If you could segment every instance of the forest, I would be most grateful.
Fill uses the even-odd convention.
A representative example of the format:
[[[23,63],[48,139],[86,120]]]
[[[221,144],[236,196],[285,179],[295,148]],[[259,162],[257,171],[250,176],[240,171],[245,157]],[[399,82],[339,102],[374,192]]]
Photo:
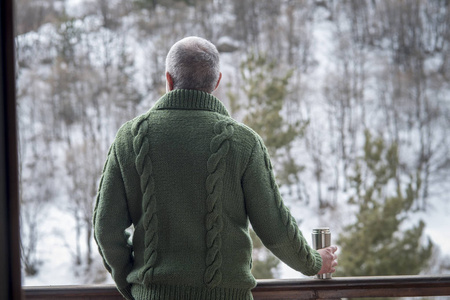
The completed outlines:
[[[70,283],[103,283],[109,280],[92,238],[92,216],[99,180],[108,149],[119,127],[126,121],[147,111],[165,92],[165,55],[173,43],[186,36],[201,36],[215,43],[221,55],[222,82],[215,94],[225,105],[235,119],[248,125],[261,135],[269,150],[280,190],[306,237],[313,226],[324,224],[331,227],[334,243],[340,247],[338,276],[362,276],[449,273],[450,246],[444,224],[441,231],[427,234],[428,222],[450,212],[448,200],[450,185],[450,0],[154,0],[16,0],[17,92],[20,145],[19,150],[22,260],[25,284],[52,284],[58,281],[47,276],[57,268]],[[254,274],[258,279],[284,276],[281,265],[254,236]]]

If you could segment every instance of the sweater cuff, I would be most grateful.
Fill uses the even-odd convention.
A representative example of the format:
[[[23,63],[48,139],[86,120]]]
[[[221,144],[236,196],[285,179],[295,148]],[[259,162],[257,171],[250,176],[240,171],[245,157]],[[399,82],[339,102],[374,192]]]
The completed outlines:
[[[322,266],[323,263],[322,258],[320,254],[317,250],[314,250],[314,254],[313,254],[315,258],[314,260],[315,260],[314,270],[312,275],[315,275],[321,270]]]
[[[128,287],[122,288],[117,287],[118,290],[122,295],[125,299],[130,300],[135,300],[131,293],[131,285],[126,286]]]

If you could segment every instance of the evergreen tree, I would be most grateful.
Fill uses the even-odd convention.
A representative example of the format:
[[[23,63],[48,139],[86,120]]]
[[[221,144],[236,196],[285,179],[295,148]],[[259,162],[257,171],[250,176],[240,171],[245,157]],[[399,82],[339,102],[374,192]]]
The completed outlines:
[[[240,66],[244,93],[248,103],[237,102],[239,98],[231,90],[227,93],[232,113],[242,110],[246,113],[243,122],[256,131],[263,139],[276,168],[277,181],[282,184],[293,185],[298,184],[299,179],[298,175],[303,169],[292,157],[290,151],[293,141],[303,135],[307,124],[299,122],[292,124],[285,119],[283,111],[289,92],[289,82],[293,74],[292,70],[282,72],[274,60],[270,60],[262,53],[250,53]],[[276,269],[280,261],[265,248],[253,231],[251,235],[254,248],[252,273],[257,278],[273,278]],[[295,178],[296,182],[292,182],[291,178]],[[277,76],[272,74],[281,74]]]
[[[388,146],[381,137],[373,138],[367,130],[365,136],[364,157],[358,160],[355,170],[355,176],[350,179],[356,194],[349,199],[349,203],[356,205],[357,209],[356,221],[345,228],[339,236],[337,243],[342,249],[339,260],[338,276],[368,276],[391,275],[416,275],[427,265],[432,253],[433,245],[429,239],[427,246],[422,243],[425,224],[421,221],[411,228],[406,229],[404,224],[408,219],[413,202],[417,198],[420,187],[420,180],[415,180],[413,175],[403,192],[397,174],[399,164],[398,149],[395,143]]]
[[[299,122],[292,124],[286,121],[282,113],[289,91],[289,82],[293,74],[292,70],[287,71],[284,75],[278,76],[272,75],[281,72],[277,67],[276,61],[268,59],[266,55],[251,53],[248,57],[241,65],[241,73],[244,84],[243,89],[248,100],[248,103],[246,108],[247,114],[243,122],[248,125],[256,131],[263,139],[272,157],[276,157],[278,149],[287,147],[293,142],[296,137],[303,134],[306,124],[300,124]]]
[[[293,74],[293,70],[283,70],[275,61],[270,59],[264,53],[250,53],[240,66],[244,93],[247,99],[247,104],[238,106],[235,102],[237,98],[228,93],[230,104],[233,108],[244,109],[246,113],[243,122],[256,131],[263,139],[271,157],[274,162],[278,182],[289,186],[300,185],[300,180],[298,174],[305,168],[297,163],[290,152],[294,141],[298,138],[303,136],[308,123],[298,121],[294,123],[288,121],[285,116],[286,103],[290,90],[290,80]]]

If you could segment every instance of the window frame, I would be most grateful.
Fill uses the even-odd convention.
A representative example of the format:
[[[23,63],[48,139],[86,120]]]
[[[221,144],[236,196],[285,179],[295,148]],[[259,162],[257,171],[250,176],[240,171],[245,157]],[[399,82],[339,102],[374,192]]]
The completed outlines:
[[[17,123],[15,93],[16,95],[15,74],[14,27],[14,4],[13,0],[2,0],[0,6],[0,58],[0,88],[1,92],[0,119],[0,299],[8,299],[15,300],[22,299],[21,280],[20,252],[18,180]]]

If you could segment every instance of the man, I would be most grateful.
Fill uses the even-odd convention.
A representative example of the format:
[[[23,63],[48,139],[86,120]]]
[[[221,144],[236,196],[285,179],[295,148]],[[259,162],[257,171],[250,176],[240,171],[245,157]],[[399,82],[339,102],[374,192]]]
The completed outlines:
[[[166,64],[167,93],[146,113],[124,124],[120,129],[110,149],[101,180],[94,215],[95,237],[106,267],[111,274],[119,290],[125,298],[138,300],[159,299],[220,299],[241,300],[252,299],[251,290],[256,283],[251,273],[251,257],[252,247],[249,231],[249,222],[266,246],[285,263],[306,275],[333,272],[336,265],[335,246],[317,252],[309,247],[281,198],[275,181],[269,156],[261,138],[249,128],[232,119],[221,102],[211,94],[217,87],[222,76],[219,70],[219,53],[212,43],[197,37],[188,37],[174,44],[167,55]],[[132,224],[135,229],[131,240],[126,231]]]

